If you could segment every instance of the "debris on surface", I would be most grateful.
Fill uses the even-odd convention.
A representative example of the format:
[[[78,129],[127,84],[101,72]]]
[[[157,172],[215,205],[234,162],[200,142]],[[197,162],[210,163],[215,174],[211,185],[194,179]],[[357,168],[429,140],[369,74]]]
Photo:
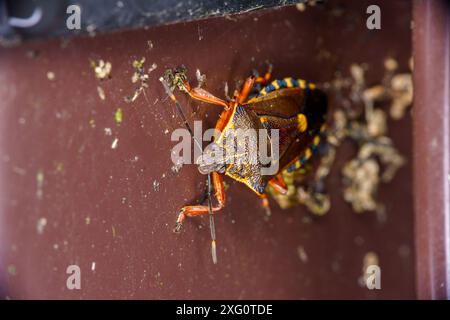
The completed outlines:
[[[298,199],[296,183],[300,183],[304,182],[305,175],[308,171],[305,167],[299,169],[292,172],[283,171],[282,174],[283,179],[285,182],[288,189],[287,193],[284,196],[277,192],[271,187],[268,188],[269,192],[272,196],[277,202],[279,206],[283,209],[287,209],[295,206],[299,204],[299,199]]]
[[[379,167],[376,161],[372,159],[369,159],[365,161],[359,161],[359,159],[353,159],[345,165],[342,171],[344,177],[348,179],[347,185],[344,190],[344,198],[347,202],[351,203],[354,211],[359,212],[375,210],[376,208],[376,203],[374,196],[376,193],[379,182]]]
[[[174,173],[178,173],[181,169],[182,168],[184,163],[183,162],[182,158],[178,158],[171,168],[171,171]]]
[[[299,202],[307,207],[309,211],[317,215],[323,215],[329,211],[330,207],[330,199],[329,195],[324,193],[318,192],[310,191],[299,186],[298,193],[298,198]]]
[[[329,197],[325,190],[326,180],[334,162],[337,150],[345,140],[352,140],[359,148],[356,156],[345,164],[341,170],[343,187],[343,198],[351,204],[354,211],[358,213],[368,211],[383,212],[383,205],[377,201],[377,195],[380,184],[390,182],[394,177],[398,169],[405,164],[405,160],[395,147],[388,135],[387,113],[383,110],[375,107],[378,102],[391,103],[390,116],[396,120],[404,116],[406,108],[412,104],[412,85],[411,74],[394,74],[399,65],[396,60],[389,58],[385,60],[385,75],[380,84],[367,88],[365,82],[365,73],[368,66],[354,64],[350,66],[350,72],[351,78],[344,79],[339,77],[332,82],[330,88],[331,94],[338,96],[340,105],[333,106],[334,110],[332,124],[326,133],[326,143],[322,142],[319,148],[320,162],[315,172],[314,181],[306,181],[305,175],[308,171],[308,163],[296,173],[283,173],[283,177],[288,187],[287,195],[279,195],[272,188],[268,188],[282,209],[301,204],[305,205],[312,214],[322,215],[329,211],[331,205]],[[349,95],[344,98],[340,92],[344,89],[350,89]]]
[[[116,149],[117,148],[119,139],[117,138],[115,138],[112,143],[111,146],[112,149]]]
[[[228,82],[225,82],[224,87],[224,95],[226,98],[228,102],[229,100],[230,102],[231,98],[229,94],[229,91]]]
[[[38,219],[36,225],[36,229],[38,234],[43,234],[45,228],[47,224],[47,219],[44,217],[42,217]]]
[[[154,180],[153,183],[153,188],[155,192],[158,192],[160,189],[160,183],[156,180]]]
[[[197,87],[201,87],[205,84],[206,80],[206,76],[205,74],[201,74],[200,70],[198,68],[196,71],[196,75],[197,83],[198,81]]]
[[[171,91],[173,91],[177,86],[180,91],[186,91],[185,86],[184,88],[184,83],[187,82],[187,68],[183,65],[173,70],[171,69],[167,69],[164,74],[163,78],[165,82],[169,85]]]
[[[112,64],[101,59],[96,63],[97,62],[91,60],[90,64],[94,71],[96,78],[101,80],[109,78],[112,68]]]
[[[50,71],[49,72],[48,70],[47,75],[48,80],[52,81],[55,80],[55,76],[56,77],[54,72]]]
[[[364,104],[364,110],[362,114],[363,120],[352,118],[349,114],[345,114],[346,120],[346,126],[335,131],[341,131],[340,138],[334,138],[335,143],[345,137],[349,137],[358,144],[359,148],[357,156],[345,164],[342,170],[344,189],[344,199],[351,204],[355,212],[372,211],[377,211],[381,204],[376,201],[379,184],[390,182],[399,168],[404,165],[405,160],[395,148],[391,139],[386,136],[388,130],[386,113],[381,109],[374,109],[375,101],[395,101],[396,95],[389,85],[397,67],[396,61],[388,58],[385,62],[386,74],[384,84],[376,85],[362,91],[362,100]],[[345,130],[345,135],[341,132]]]
[[[407,108],[412,104],[413,98],[413,85],[412,78],[411,74],[400,74],[393,77],[391,81],[391,93],[393,98],[390,111],[390,114],[392,118],[397,120],[403,117]]]
[[[148,88],[148,83],[149,75],[147,75],[158,67],[154,62],[151,67],[146,71],[144,67],[145,61],[145,57],[143,57],[139,60],[134,60],[132,63],[134,70],[131,80],[132,83],[139,83],[139,85],[131,96],[127,96],[123,99],[128,103],[134,102],[145,89]]]
[[[297,248],[297,252],[300,260],[304,263],[308,262],[308,257],[305,250],[303,246],[300,246]]]
[[[200,42],[203,38],[202,32],[200,28],[200,26],[197,26],[198,35],[198,39]]]
[[[143,75],[143,69],[145,61],[145,57],[142,57],[141,60],[134,60],[132,63],[132,65],[135,70],[135,72],[132,77],[132,83],[136,83],[139,79],[139,77]]]
[[[59,161],[58,161],[56,162],[55,163],[55,172],[58,173],[64,173],[65,168],[64,167],[64,163]]]
[[[111,136],[112,135],[112,131],[111,128],[104,128],[104,132],[106,136]]]
[[[155,63],[153,63],[148,70],[148,73],[150,73],[155,70],[157,69],[157,64]]]
[[[355,212],[371,211],[376,210],[379,205],[376,200],[377,192],[380,182],[386,183],[391,181],[399,167],[405,163],[404,159],[393,146],[391,140],[386,137],[382,137],[377,141],[364,143],[361,147],[356,158],[350,161],[343,167],[342,172],[344,179],[344,199],[351,204]],[[383,173],[381,170],[380,163],[386,167]]]
[[[38,170],[37,174],[36,175],[36,183],[37,185],[36,196],[38,199],[42,199],[43,195],[44,174],[45,173],[41,170]]]
[[[102,87],[98,86],[97,87],[97,91],[99,96],[101,100],[105,100],[106,98],[105,93]]]
[[[120,124],[123,120],[123,113],[121,108],[118,108],[115,113],[115,120],[117,124]]]
[[[392,58],[388,58],[384,61],[384,65],[386,72],[386,74],[380,85],[377,85],[370,88],[366,89],[363,95],[365,103],[372,105],[376,102],[391,100],[390,115],[391,117],[396,120],[403,118],[407,108],[412,104],[413,96],[413,85],[411,73],[394,74],[398,67],[398,62]]]

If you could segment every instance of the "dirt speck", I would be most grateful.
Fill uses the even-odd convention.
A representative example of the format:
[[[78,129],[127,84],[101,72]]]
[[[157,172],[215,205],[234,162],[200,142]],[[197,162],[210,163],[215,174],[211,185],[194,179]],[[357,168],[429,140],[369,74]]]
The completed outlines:
[[[160,189],[160,182],[159,182],[156,180],[154,180],[153,183],[153,188],[155,192],[158,192]]]
[[[98,86],[97,87],[97,91],[99,96],[101,100],[105,100],[106,98],[105,93],[102,87]]]
[[[123,112],[121,108],[118,108],[115,113],[115,120],[117,124],[122,123],[123,119]]]
[[[43,195],[44,174],[43,170],[38,170],[37,174],[36,175],[36,183],[37,185],[36,196],[38,199],[42,199]]]
[[[298,246],[297,251],[298,256],[300,260],[304,263],[306,263],[308,261],[308,257],[306,252],[303,246]]]
[[[56,77],[54,72],[50,71],[49,72],[48,70],[47,75],[48,80],[52,81],[55,80]]]
[[[175,162],[171,168],[171,171],[174,173],[178,173],[181,169],[183,166],[183,164],[182,159],[179,159],[176,163]]]
[[[134,91],[133,95],[124,97],[125,102],[130,103],[135,101],[140,95],[140,94],[144,92],[145,88],[148,88],[148,81],[149,77],[148,73],[145,72],[144,63],[145,65],[145,57],[144,57],[140,59],[142,60],[134,60],[132,63],[134,70],[131,80],[132,83],[136,83],[139,82],[139,86]],[[154,68],[156,69],[156,64],[154,64]],[[154,69],[150,68],[149,70],[153,71]]]
[[[111,149],[116,149],[118,147],[118,143],[119,139],[117,138],[115,138],[112,143],[111,145]]]
[[[93,68],[95,75],[96,78],[101,80],[109,78],[111,73],[112,68],[112,64],[109,62],[105,62],[104,60],[100,60],[96,63],[95,61],[91,61],[91,67]]]
[[[37,233],[41,235],[41,233],[42,235],[47,224],[47,219],[44,217],[42,217],[37,220],[36,227]]]

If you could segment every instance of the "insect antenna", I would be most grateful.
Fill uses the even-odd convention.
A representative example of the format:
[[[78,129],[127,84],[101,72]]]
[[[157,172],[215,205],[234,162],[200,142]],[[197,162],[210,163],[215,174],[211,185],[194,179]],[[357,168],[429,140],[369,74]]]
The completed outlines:
[[[211,175],[209,172],[207,182],[208,180],[208,202],[209,220],[210,224],[211,240],[211,251],[212,259],[214,264],[217,264],[216,240],[214,217],[212,209],[212,202],[211,198],[212,188],[211,179]]]
[[[211,177],[211,173],[208,173],[207,185],[208,207],[209,217],[211,236],[211,252],[213,263],[216,264],[217,262],[216,241],[216,237],[214,218],[212,207],[212,201],[211,196],[212,190]],[[177,112],[181,118],[185,127],[189,132],[199,150],[202,150],[201,143],[196,139],[190,126],[183,112],[180,104],[166,82],[162,76],[159,80],[160,80],[166,92],[166,93],[175,104]]]

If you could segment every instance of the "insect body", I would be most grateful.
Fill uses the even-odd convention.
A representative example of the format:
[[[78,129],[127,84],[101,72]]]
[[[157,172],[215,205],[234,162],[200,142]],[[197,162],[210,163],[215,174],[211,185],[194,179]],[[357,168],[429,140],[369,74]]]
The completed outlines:
[[[218,140],[220,142],[230,128],[268,130],[270,138],[275,138],[269,133],[274,129],[279,130],[278,143],[278,171],[271,174],[261,175],[261,169],[265,166],[259,161],[254,165],[249,165],[233,162],[226,167],[225,174],[236,180],[245,184],[261,197],[265,197],[264,193],[268,184],[272,185],[275,189],[284,192],[285,185],[279,174],[282,170],[294,170],[300,167],[310,157],[320,141],[320,131],[326,111],[326,96],[312,84],[291,78],[275,80],[258,92],[255,97],[249,99],[241,104],[236,104],[222,133]],[[199,171],[202,171],[202,164],[200,163]]]
[[[209,213],[210,209],[214,212],[221,210],[225,205],[225,194],[222,179],[222,173],[245,184],[261,198],[268,213],[270,212],[266,191],[268,185],[281,194],[286,193],[287,188],[280,173],[285,170],[292,171],[301,167],[311,156],[318,146],[324,125],[327,108],[327,96],[313,84],[300,79],[286,78],[279,80],[270,81],[271,73],[270,67],[268,71],[263,77],[252,76],[246,79],[242,88],[239,92],[235,92],[234,96],[229,102],[218,98],[201,88],[191,88],[184,75],[176,73],[172,80],[179,79],[176,85],[195,99],[212,104],[218,105],[224,108],[216,124],[216,128],[220,133],[219,137],[204,151],[198,162],[200,172],[204,174],[211,174],[216,202],[212,207],[200,205],[183,206],[178,216],[175,228],[176,233],[180,230],[185,218]],[[243,152],[235,152],[232,157],[226,156],[229,150],[225,142],[231,139],[236,146],[243,144],[243,138],[229,133],[237,129],[245,130],[249,129],[267,131],[266,140],[258,141],[257,150],[246,145],[242,148]],[[275,137],[272,130],[278,130],[278,158],[268,163],[263,163],[259,156],[259,149],[263,146],[271,150]],[[275,162],[277,162],[278,170],[269,174],[263,174],[263,170]],[[255,160],[249,163],[248,158],[253,155]],[[169,92],[175,102],[175,97]]]

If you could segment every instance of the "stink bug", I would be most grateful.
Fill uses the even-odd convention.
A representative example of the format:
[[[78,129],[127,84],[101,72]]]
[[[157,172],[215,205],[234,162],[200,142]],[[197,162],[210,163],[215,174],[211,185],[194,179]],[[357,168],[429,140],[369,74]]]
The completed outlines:
[[[198,161],[199,171],[203,174],[208,174],[208,186],[210,190],[212,181],[216,202],[213,206],[209,197],[209,205],[192,205],[183,207],[179,212],[174,231],[179,233],[186,218],[210,213],[211,222],[213,227],[212,214],[221,210],[225,205],[225,195],[222,176],[224,174],[246,185],[261,198],[263,207],[270,213],[269,203],[265,189],[270,185],[276,192],[284,194],[288,191],[281,174],[285,170],[291,172],[301,167],[311,156],[317,148],[321,138],[327,111],[327,96],[313,84],[301,79],[289,78],[271,81],[271,65],[268,70],[263,77],[251,76],[246,79],[240,91],[235,92],[233,98],[228,101],[219,98],[199,87],[193,89],[187,80],[185,69],[180,68],[166,74],[166,79],[160,78],[167,93],[175,103],[184,123],[192,134],[191,130],[182,112],[179,104],[169,86],[168,82],[185,92],[194,99],[223,107],[224,111],[220,115],[215,127],[220,133],[219,137],[215,139],[210,148],[205,149]],[[278,170],[270,174],[261,175],[261,169],[266,166],[257,157],[255,162],[249,163],[244,158],[250,154],[259,154],[257,150],[246,148],[244,153],[234,155],[233,161],[224,161],[227,157],[217,158],[215,153],[226,153],[222,143],[232,129],[251,129],[264,130],[268,132],[269,145],[273,142],[270,131],[278,129]],[[215,235],[212,227],[212,254],[215,263]],[[241,142],[238,135],[237,145]]]

